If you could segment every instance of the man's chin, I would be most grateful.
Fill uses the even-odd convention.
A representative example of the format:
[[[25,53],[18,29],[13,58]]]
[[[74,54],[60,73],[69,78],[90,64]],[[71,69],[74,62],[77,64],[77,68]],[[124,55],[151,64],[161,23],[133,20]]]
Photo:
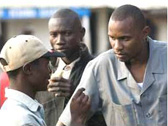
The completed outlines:
[[[120,60],[122,62],[126,62],[128,61],[124,58],[121,58],[117,57],[119,61]]]
[[[58,49],[60,50],[55,50],[62,53],[66,53],[66,49]]]

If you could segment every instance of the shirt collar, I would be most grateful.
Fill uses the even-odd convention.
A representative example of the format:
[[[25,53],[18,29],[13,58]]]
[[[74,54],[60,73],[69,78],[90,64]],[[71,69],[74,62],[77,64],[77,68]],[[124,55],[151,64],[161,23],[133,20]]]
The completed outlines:
[[[75,63],[79,61],[80,59],[80,57],[78,58],[69,64],[66,64],[60,57],[60,61],[59,65],[60,65],[62,69],[72,69],[74,67]]]
[[[35,100],[30,97],[24,93],[17,90],[11,89],[6,89],[5,92],[5,96],[10,99],[13,99],[19,102],[20,102],[26,106],[32,111],[34,111],[34,112],[38,110],[38,108],[42,108],[42,105],[41,104],[36,101],[38,100]]]
[[[149,48],[149,57],[147,65],[147,68],[151,70],[149,71],[148,69],[148,72],[155,73],[163,73],[164,69],[163,65],[162,64],[162,58],[160,52],[161,52],[159,46],[157,45],[159,42],[153,40],[149,37],[148,36]]]
[[[146,69],[149,69],[146,71],[153,73],[163,73],[164,70],[162,69],[164,69],[161,61],[162,61],[162,57],[158,56],[160,55],[158,50],[159,50],[158,46],[155,45],[159,42],[156,42],[152,40],[152,39],[148,37],[149,47],[149,58],[147,64]],[[117,74],[118,72],[118,78],[116,79],[120,80],[128,77],[130,72],[129,71],[124,62],[122,62],[117,59],[118,63],[117,65],[119,66],[117,72],[118,70]]]

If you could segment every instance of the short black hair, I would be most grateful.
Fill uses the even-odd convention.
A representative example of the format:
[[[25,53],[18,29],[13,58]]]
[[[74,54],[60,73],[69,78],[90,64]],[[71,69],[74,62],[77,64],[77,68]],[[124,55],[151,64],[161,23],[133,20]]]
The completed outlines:
[[[78,14],[74,11],[68,8],[64,8],[62,9],[58,9],[51,17],[51,18],[64,17],[71,16],[79,18]]]
[[[146,23],[145,17],[144,16],[141,10],[137,7],[132,5],[127,4],[122,6],[121,6],[114,10],[112,14],[110,19],[114,20],[118,20],[121,21],[129,17],[131,17],[133,20],[135,24],[136,22],[136,26],[140,26],[138,27],[142,29],[145,27]]]
[[[76,25],[79,25],[80,29],[82,27],[79,15],[74,11],[68,8],[62,8],[60,9],[59,9],[52,15],[50,19],[55,18],[61,18],[59,17],[63,18],[70,17],[76,21]]]

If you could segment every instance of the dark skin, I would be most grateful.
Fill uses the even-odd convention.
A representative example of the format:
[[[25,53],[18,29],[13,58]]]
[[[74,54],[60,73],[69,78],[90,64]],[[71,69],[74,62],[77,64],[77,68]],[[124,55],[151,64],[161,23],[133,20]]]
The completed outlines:
[[[71,63],[79,57],[79,44],[82,40],[84,36],[85,32],[85,30],[81,25],[81,23],[79,19],[76,15],[77,14],[71,13],[73,14],[68,15],[65,17],[60,15],[56,17],[50,19],[48,24],[50,37],[50,43],[53,49],[53,50],[64,53],[66,56],[61,59],[67,64],[69,64]],[[48,91],[53,92],[54,92],[56,96],[60,96],[67,97],[71,96],[73,92],[73,88],[70,80],[68,79],[62,78],[61,74],[56,76],[51,76],[50,82],[48,86]]]
[[[88,96],[83,93],[83,91],[86,89],[82,88],[80,89],[79,89],[75,95],[73,97],[71,102],[70,107],[72,117],[72,121],[73,120],[71,125],[75,126],[79,126],[81,123],[83,126],[83,123],[84,125],[87,118],[87,115],[88,111],[90,108],[90,102],[91,102]],[[77,108],[79,109],[76,109]]]
[[[148,26],[144,26],[144,28],[140,28],[135,25],[133,18],[129,17],[121,21],[114,20],[110,19],[109,23],[109,27],[108,32],[110,43],[113,49],[116,56],[120,61],[125,62],[126,65],[129,70],[136,81],[136,82],[140,83],[143,82],[146,65],[149,57],[149,53],[148,44],[146,40],[146,38],[149,32],[149,28]]]
[[[88,110],[90,109],[91,103],[90,98],[82,92],[86,89],[82,88],[78,90],[73,97],[71,102],[70,105],[70,109],[72,118],[71,123],[70,125],[73,126],[85,126],[85,123],[87,118]],[[58,121],[56,125],[57,126],[65,126],[62,122]]]
[[[69,79],[65,79],[60,76],[61,77],[52,77],[52,75],[49,81],[48,88],[49,93],[50,92],[54,92],[55,94],[55,96],[59,97],[60,96],[67,97],[71,95],[72,93],[71,87],[72,89],[71,84],[71,83]]]
[[[33,100],[35,97],[35,95],[37,91],[43,91],[47,89],[48,81],[49,77],[50,78],[49,74],[50,76],[51,71],[48,67],[49,60],[45,58],[41,58],[40,57],[39,62],[37,65],[30,63],[25,65],[24,67],[20,68],[19,67],[19,72],[15,79],[11,79],[10,77],[10,88],[13,89],[20,91],[26,94],[32,98]],[[42,71],[44,72],[41,72]],[[38,79],[39,78],[41,79]]]
[[[79,44],[81,41],[83,37],[85,32],[84,28],[82,28],[80,22],[77,18],[70,15],[66,17],[51,18],[49,22],[49,26],[50,40],[51,46],[52,46],[54,50],[64,53],[66,56],[62,58],[63,60],[66,64],[70,64],[73,61],[79,57]]]
[[[60,15],[49,20],[49,24],[50,42],[53,49],[53,50],[64,53],[66,56],[61,59],[67,64],[71,63],[79,57],[79,44],[82,40],[84,36],[85,32],[85,30],[81,25],[80,19],[79,19],[75,13],[72,13],[64,17]],[[90,100],[88,96],[87,96],[83,93],[84,89],[79,89],[75,95],[74,94],[70,107],[71,105],[71,110],[72,120],[71,125],[76,126],[84,126],[85,121],[87,116],[87,111],[89,110],[90,106]],[[57,97],[61,96],[66,97],[67,97],[71,96],[73,92],[73,88],[70,80],[68,79],[62,78],[61,72],[60,74],[55,76],[51,76],[51,78],[48,87],[48,91],[53,92],[54,92]],[[58,121],[57,125],[59,126],[63,126],[65,125]]]
[[[35,97],[35,95],[37,91],[44,91],[47,87],[49,76],[51,71],[48,67],[49,60],[44,58],[40,58],[39,63],[36,65],[30,63],[21,68],[19,68],[19,71],[15,79],[11,79],[10,77],[10,86],[9,88],[17,90],[22,92],[26,94],[32,98],[33,100]],[[89,97],[82,92],[86,89],[82,88],[75,93],[75,94],[72,99],[72,102],[70,103],[71,109],[72,118],[72,122],[71,122],[73,126],[84,126],[85,121],[87,116],[87,113],[90,107],[91,102],[90,101]],[[59,125],[63,125],[61,122]],[[40,77],[40,79],[37,78]],[[37,73],[38,71],[38,75]],[[42,71],[44,72],[41,72]]]

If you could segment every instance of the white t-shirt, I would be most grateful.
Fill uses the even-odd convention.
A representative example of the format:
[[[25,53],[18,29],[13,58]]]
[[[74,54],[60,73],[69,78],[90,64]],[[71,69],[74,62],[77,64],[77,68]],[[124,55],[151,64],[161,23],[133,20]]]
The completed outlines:
[[[143,87],[143,83],[137,83],[141,90]]]

